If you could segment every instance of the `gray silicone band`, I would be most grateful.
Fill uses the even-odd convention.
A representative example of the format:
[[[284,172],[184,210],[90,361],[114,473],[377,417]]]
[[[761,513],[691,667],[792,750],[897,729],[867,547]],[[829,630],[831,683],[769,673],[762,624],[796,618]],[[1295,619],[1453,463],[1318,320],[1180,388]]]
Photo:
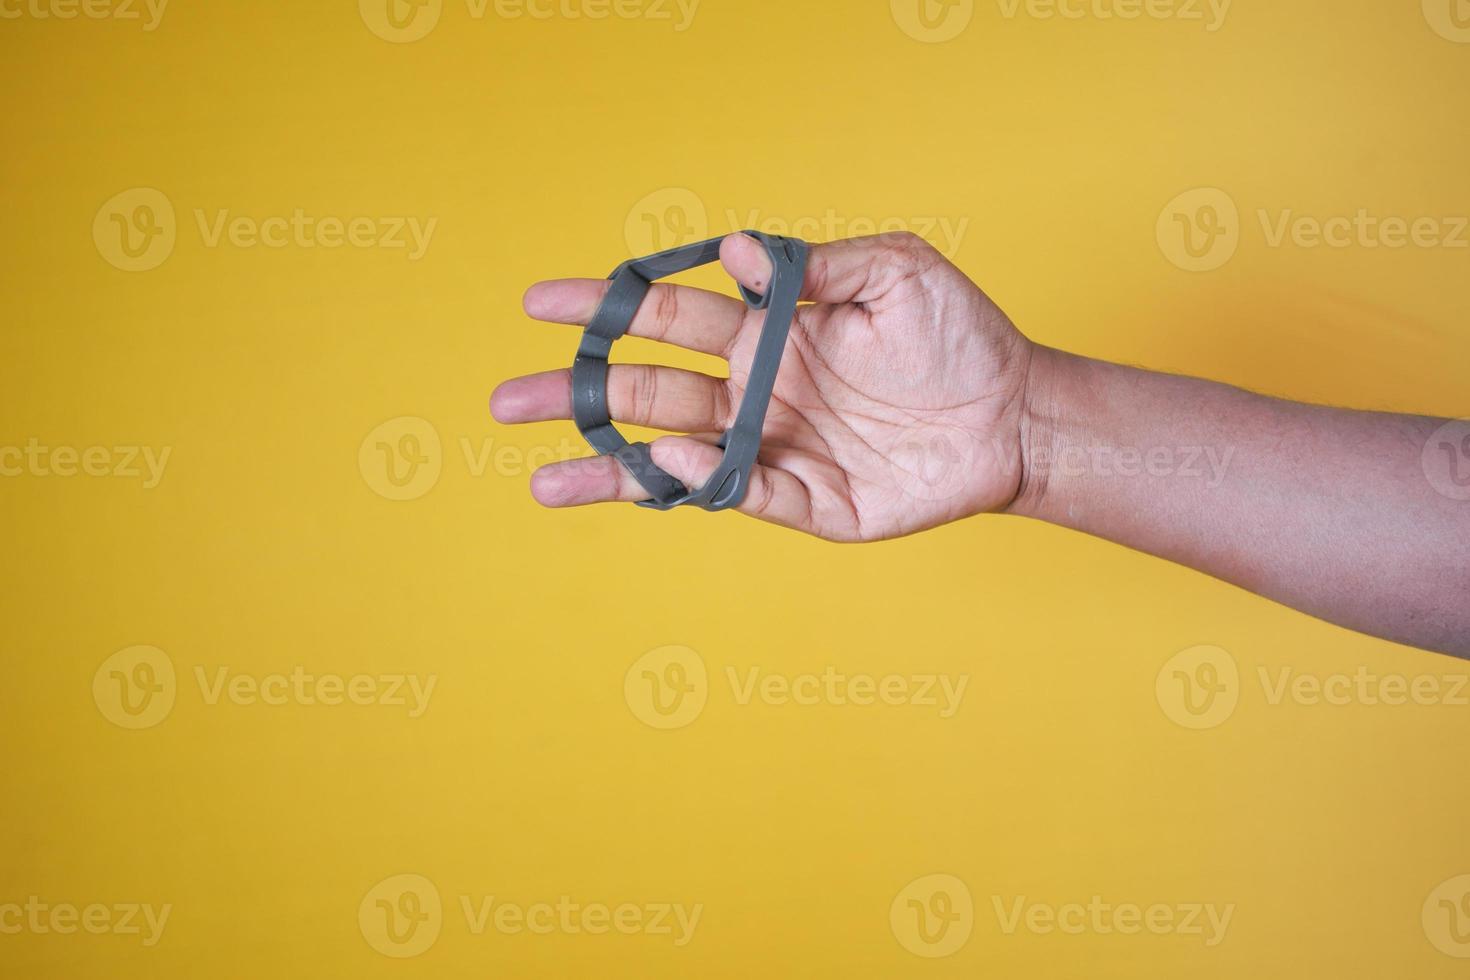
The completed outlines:
[[[775,269],[764,295],[739,287],[748,306],[767,311],[748,377],[746,392],[733,423],[720,442],[724,455],[718,468],[704,485],[693,492],[653,462],[647,443],[630,444],[612,424],[607,398],[608,357],[613,343],[626,333],[654,281],[719,260],[720,237],[625,262],[609,276],[612,284],[584,334],[573,367],[573,415],[579,430],[598,454],[615,457],[652,497],[639,505],[661,510],[692,504],[713,511],[736,507],[743,501],[759,450],[764,421],[804,279],[809,247],[799,240],[747,230],[747,234],[764,245]]]

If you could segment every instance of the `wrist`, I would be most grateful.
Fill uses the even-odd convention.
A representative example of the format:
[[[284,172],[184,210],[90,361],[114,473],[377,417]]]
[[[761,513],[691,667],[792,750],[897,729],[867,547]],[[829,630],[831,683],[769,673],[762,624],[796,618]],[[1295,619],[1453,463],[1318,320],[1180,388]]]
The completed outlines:
[[[1085,360],[1043,345],[1035,345],[1031,353],[1024,385],[1018,429],[1021,474],[1017,494],[1003,513],[1042,519],[1066,504],[1058,501],[1067,493],[1049,462],[1056,459],[1066,440],[1066,419],[1070,417],[1079,371]]]

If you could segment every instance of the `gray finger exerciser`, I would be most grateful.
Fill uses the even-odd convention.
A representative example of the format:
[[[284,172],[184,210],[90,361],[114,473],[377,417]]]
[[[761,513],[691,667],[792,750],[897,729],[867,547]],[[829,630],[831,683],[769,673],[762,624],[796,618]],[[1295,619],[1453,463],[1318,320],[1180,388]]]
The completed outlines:
[[[702,487],[692,491],[653,462],[648,443],[629,443],[611,422],[607,393],[608,359],[613,343],[626,333],[653,282],[719,260],[720,237],[624,262],[609,276],[611,286],[584,333],[573,367],[573,416],[579,430],[598,454],[616,458],[652,497],[638,505],[664,511],[683,505],[696,505],[712,512],[737,507],[744,499],[760,445],[764,421],[803,282],[809,249],[804,241],[751,231],[744,232],[765,246],[773,265],[773,276],[763,296],[740,286],[741,293],[749,308],[767,312],[749,373],[745,394],[733,425],[718,442],[725,453],[719,466]]]

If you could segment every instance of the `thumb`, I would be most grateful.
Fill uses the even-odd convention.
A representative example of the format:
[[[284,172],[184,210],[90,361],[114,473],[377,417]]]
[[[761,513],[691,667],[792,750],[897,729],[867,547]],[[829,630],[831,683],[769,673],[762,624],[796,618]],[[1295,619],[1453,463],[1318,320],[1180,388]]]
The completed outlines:
[[[866,302],[880,296],[887,278],[879,275],[885,263],[897,253],[901,244],[894,235],[879,235],[811,246],[800,299],[812,302],[833,304]],[[772,275],[773,266],[765,247],[761,242],[742,232],[726,236],[721,245],[720,258],[727,272],[739,283],[756,292],[764,293]]]

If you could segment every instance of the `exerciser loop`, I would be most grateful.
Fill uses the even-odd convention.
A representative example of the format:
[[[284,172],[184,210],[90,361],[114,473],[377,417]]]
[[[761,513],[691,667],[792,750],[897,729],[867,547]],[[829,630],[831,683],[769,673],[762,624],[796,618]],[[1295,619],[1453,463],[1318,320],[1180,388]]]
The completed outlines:
[[[732,427],[721,437],[722,461],[713,474],[698,490],[691,490],[653,462],[648,443],[629,443],[612,423],[607,397],[608,359],[613,343],[627,332],[653,282],[718,260],[722,238],[715,238],[625,262],[610,274],[611,286],[584,332],[572,371],[574,421],[597,454],[616,458],[652,497],[638,505],[661,510],[694,504],[712,512],[737,507],[744,499],[760,445],[763,425],[802,287],[810,247],[799,239],[745,231],[765,247],[773,265],[773,275],[763,295],[740,285],[740,293],[750,309],[766,311],[743,398]]]

